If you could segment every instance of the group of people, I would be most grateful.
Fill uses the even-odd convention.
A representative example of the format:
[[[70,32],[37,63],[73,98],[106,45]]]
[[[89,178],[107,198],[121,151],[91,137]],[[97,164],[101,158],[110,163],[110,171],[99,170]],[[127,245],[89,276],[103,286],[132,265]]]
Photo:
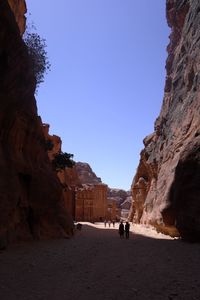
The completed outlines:
[[[113,226],[114,228],[115,226],[115,221],[114,219],[111,223],[111,220],[108,220],[108,223],[107,220],[104,220],[104,225],[106,228],[107,222],[109,227],[110,227],[112,222]]]
[[[123,221],[121,221],[119,225],[119,232],[120,238],[124,238],[124,234],[125,234],[125,238],[128,239],[129,239],[129,237],[130,225],[128,221],[127,221],[124,226]]]
[[[120,220],[119,226],[119,230],[118,230],[120,237],[120,238],[124,238],[124,235],[126,239],[130,239],[129,238],[130,225],[128,221],[126,221],[125,225],[122,220],[121,222]],[[115,226],[115,220],[114,220],[111,222],[111,220],[104,220],[104,227],[108,226],[107,225],[107,222],[109,227],[111,226],[111,224],[112,222],[114,228]]]

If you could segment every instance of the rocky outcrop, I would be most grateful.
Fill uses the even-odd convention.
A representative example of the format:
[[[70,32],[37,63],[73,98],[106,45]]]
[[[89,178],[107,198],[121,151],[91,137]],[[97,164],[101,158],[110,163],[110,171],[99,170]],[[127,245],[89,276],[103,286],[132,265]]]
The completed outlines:
[[[95,184],[102,183],[101,178],[96,176],[92,169],[88,163],[78,162],[75,164],[75,168],[78,175],[79,179],[82,184]]]
[[[132,201],[132,197],[130,196],[128,197],[127,197],[125,201],[121,204],[121,208],[123,209],[130,210],[131,205]]]
[[[117,207],[121,207],[121,204],[130,196],[130,192],[125,191],[125,190],[114,188],[108,188],[108,200],[111,201],[115,201],[117,205]]]
[[[82,187],[78,174],[75,167],[71,168],[67,167],[65,168],[60,170],[56,172],[58,178],[61,184],[62,188],[62,192],[64,200],[64,204],[66,208],[74,219],[75,217],[75,209],[76,203],[75,205],[76,199],[76,189]],[[62,153],[62,141],[60,137],[56,135],[50,135],[49,132],[49,124],[45,124],[44,122],[42,127],[46,142],[47,148],[49,148],[47,151],[49,159],[51,162],[55,157],[56,155]]]
[[[7,1],[3,0],[0,3],[0,101],[1,105],[0,114],[0,163],[1,169],[0,192],[0,244],[4,244],[18,240],[23,240],[35,238],[43,238],[62,237],[67,235],[71,232],[72,221],[68,215],[64,205],[62,194],[62,189],[60,183],[52,169],[45,148],[45,141],[42,129],[42,124],[40,119],[37,114],[36,102],[34,97],[35,85],[35,79],[29,64],[29,59],[26,47],[21,39],[20,32],[13,14]]]
[[[25,15],[27,11],[26,4],[25,0],[8,0],[9,5],[13,12],[21,34],[23,34],[25,30],[26,23],[26,19]]]
[[[166,79],[164,99],[160,114],[155,123],[155,132],[144,139],[145,148],[141,151],[141,159],[132,186],[133,203],[130,218],[136,222],[148,223],[153,225],[159,230],[172,235],[176,235],[180,234],[184,239],[200,240],[200,200],[199,202],[200,192],[199,178],[200,170],[200,68],[200,54],[199,50],[200,44],[200,2],[197,0],[167,0],[166,8],[168,25],[171,27],[170,42],[167,48],[168,54],[166,65]]]

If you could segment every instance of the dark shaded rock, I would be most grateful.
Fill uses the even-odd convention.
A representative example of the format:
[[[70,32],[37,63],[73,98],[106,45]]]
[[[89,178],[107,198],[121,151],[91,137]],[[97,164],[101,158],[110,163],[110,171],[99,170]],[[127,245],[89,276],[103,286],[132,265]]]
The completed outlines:
[[[200,147],[199,143],[195,144],[189,144],[188,146],[182,154],[176,169],[174,181],[171,187],[170,194],[170,199],[171,207],[173,207],[174,215],[176,221],[176,225],[180,233],[182,238],[191,241],[200,241],[200,201],[197,200],[200,199]]]
[[[35,79],[29,63],[29,59],[26,47],[22,40],[15,18],[6,0],[0,1],[0,113],[0,165],[1,169],[0,192],[0,240],[5,237],[7,242],[12,242],[18,240],[26,240],[34,238],[44,238],[61,237],[65,236],[71,231],[72,221],[68,215],[64,206],[61,186],[50,164],[45,148],[45,141],[42,129],[42,124],[40,119],[37,114],[36,102],[34,97],[35,85]]]

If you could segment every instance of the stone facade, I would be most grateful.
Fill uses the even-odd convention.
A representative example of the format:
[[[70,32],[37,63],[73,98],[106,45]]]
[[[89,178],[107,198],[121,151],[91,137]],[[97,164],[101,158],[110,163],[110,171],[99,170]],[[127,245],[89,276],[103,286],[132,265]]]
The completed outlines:
[[[76,208],[75,217],[76,221],[90,221],[88,222],[102,221],[106,218],[107,210],[107,185],[103,184],[97,184],[93,185],[88,185],[83,186],[83,188],[77,190],[76,195]]]
[[[108,201],[107,195],[108,191],[107,185],[103,184],[100,179],[92,170],[88,163],[77,162],[73,168],[66,168],[57,172],[58,177],[63,189],[63,194],[65,206],[68,210],[72,216],[74,220],[79,221],[88,221],[93,222],[98,221],[106,219],[114,220],[120,218],[120,209],[117,204],[117,201],[112,200]],[[50,161],[52,161],[57,153],[61,153],[62,142],[59,136],[49,134],[49,124],[43,124],[43,131],[47,142],[53,145],[52,149],[47,151]],[[120,194],[126,195],[126,193],[121,190],[116,190],[116,195]]]

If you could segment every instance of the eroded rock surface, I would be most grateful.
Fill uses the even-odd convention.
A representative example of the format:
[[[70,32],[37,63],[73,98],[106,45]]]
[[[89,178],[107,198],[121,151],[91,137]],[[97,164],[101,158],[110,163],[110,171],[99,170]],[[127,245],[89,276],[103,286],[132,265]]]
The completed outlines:
[[[76,202],[75,198],[76,194],[76,189],[77,189],[82,186],[76,170],[75,166],[71,168],[67,167],[56,172],[58,178],[60,182],[62,187],[62,191],[64,200],[64,204],[66,208],[74,219],[75,215],[75,210]],[[49,132],[49,124],[44,123],[43,126],[42,126],[46,142],[46,145],[50,145],[50,149],[48,151],[48,156],[51,162],[55,157],[56,155],[62,153],[62,141],[60,137],[56,135],[50,135]]]
[[[145,223],[154,225],[157,229],[171,235],[177,235],[180,233],[183,238],[196,240],[200,240],[200,187],[199,183],[200,165],[200,58],[200,2],[197,0],[166,0],[166,8],[168,25],[171,27],[170,42],[167,48],[168,52],[168,57],[166,63],[166,80],[164,98],[160,114],[155,123],[155,132],[144,139],[145,148],[141,151],[141,159],[132,186],[133,202],[130,217],[138,223]]]
[[[35,85],[35,79],[29,64],[29,59],[27,54],[27,50],[21,38],[20,31],[18,27],[13,14],[7,1],[3,0],[0,3],[0,103],[1,107],[0,112],[0,165],[1,169],[0,192],[0,246],[18,240],[23,240],[35,238],[41,238],[62,237],[67,235],[71,230],[72,223],[65,208],[62,193],[62,189],[58,179],[53,171],[47,155],[41,121],[37,114],[36,102],[34,97]]]
[[[27,11],[26,3],[25,0],[8,0],[8,2],[15,16],[16,21],[20,30],[20,33],[23,34],[25,30],[26,23],[26,19],[25,15]]]
[[[76,171],[80,180],[82,184],[98,184],[102,183],[101,178],[96,176],[92,169],[88,163],[81,162],[77,162],[75,166]]]

